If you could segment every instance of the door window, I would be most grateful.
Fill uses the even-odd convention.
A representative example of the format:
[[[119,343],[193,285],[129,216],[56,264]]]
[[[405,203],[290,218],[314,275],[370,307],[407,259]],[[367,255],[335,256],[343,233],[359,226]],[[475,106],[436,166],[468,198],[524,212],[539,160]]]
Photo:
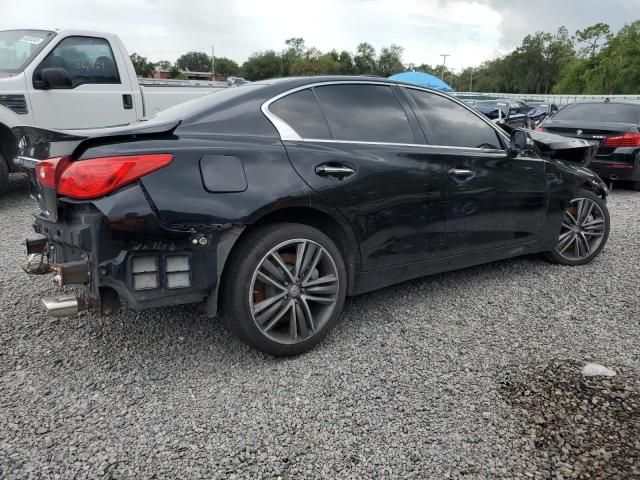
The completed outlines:
[[[40,79],[40,71],[45,68],[64,68],[70,75],[73,87],[84,84],[121,84],[113,53],[108,41],[104,38],[82,37],[67,37],[58,44],[39,66],[34,75],[35,79]]]
[[[276,101],[269,106],[270,111],[284,121],[296,131],[300,137],[310,139],[330,139],[331,137],[327,124],[324,118],[314,94],[311,90],[307,89],[291,94]]]
[[[316,87],[315,90],[330,127],[331,132],[336,140],[394,143],[416,143],[409,121],[399,101],[391,87],[382,85],[356,84],[344,84]]]
[[[408,88],[405,90],[417,104],[418,114],[428,126],[427,139],[430,144],[445,146],[496,149],[503,149],[497,133],[494,129],[475,114],[452,100],[439,95],[419,90]]]

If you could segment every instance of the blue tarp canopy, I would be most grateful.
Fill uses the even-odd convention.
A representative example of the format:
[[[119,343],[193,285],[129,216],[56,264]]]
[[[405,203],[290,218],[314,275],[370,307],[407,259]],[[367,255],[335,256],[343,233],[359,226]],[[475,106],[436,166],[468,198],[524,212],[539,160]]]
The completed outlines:
[[[389,76],[390,79],[411,83],[430,88],[446,92],[453,92],[454,90],[447,84],[435,76],[423,72],[409,71]]]

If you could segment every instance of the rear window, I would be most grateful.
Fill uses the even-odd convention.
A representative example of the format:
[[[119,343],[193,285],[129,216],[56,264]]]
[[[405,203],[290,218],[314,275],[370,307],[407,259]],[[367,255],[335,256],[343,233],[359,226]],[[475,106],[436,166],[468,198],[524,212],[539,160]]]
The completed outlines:
[[[292,127],[302,138],[313,139],[327,139],[331,138],[329,130],[314,94],[311,90],[307,89],[289,95],[273,103],[268,109]]]
[[[568,105],[553,116],[553,120],[574,121],[605,122],[640,124],[640,105],[622,104],[611,103],[583,104],[576,103]]]
[[[182,120],[189,116],[195,115],[208,110],[216,106],[247,94],[260,88],[264,88],[265,84],[256,84],[251,83],[240,86],[224,88],[202,96],[186,101],[164,110],[156,114],[151,118],[158,121],[159,123],[167,121]]]

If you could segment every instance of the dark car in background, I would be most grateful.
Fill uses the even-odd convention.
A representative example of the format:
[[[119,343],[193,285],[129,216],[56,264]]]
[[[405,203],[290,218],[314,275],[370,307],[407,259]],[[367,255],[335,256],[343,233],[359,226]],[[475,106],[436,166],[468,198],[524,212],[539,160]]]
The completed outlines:
[[[544,131],[560,135],[590,140],[597,144],[599,148],[596,156],[589,167],[602,178],[609,181],[625,181],[636,190],[640,190],[640,101],[617,101],[607,100],[599,102],[590,101],[573,103],[564,107],[551,117],[542,122],[538,128]]]
[[[542,123],[545,119],[554,114],[560,109],[556,104],[552,103],[533,101],[531,101],[526,103],[532,107],[526,114],[527,118],[526,124],[526,128],[530,129],[534,129]]]
[[[92,130],[54,131],[25,127],[14,128],[20,146],[19,161],[29,172],[32,193],[41,207],[34,224],[39,237],[27,241],[27,273],[53,272],[55,285],[85,285],[89,298],[70,296],[45,299],[48,310],[57,315],[72,315],[85,308],[105,314],[117,311],[121,301],[137,309],[197,302],[209,316],[216,316],[219,301],[229,328],[248,343],[270,354],[293,354],[307,350],[324,338],[337,321],[346,298],[420,276],[543,251],[553,263],[583,265],[597,256],[606,243],[609,227],[605,184],[585,167],[595,151],[592,143],[535,132],[516,131],[512,138],[475,110],[440,92],[384,79],[360,77],[314,77],[257,82],[220,91],[163,111],[152,119],[125,126]]]
[[[476,101],[473,105],[474,108],[486,116],[491,120],[500,125],[506,125],[507,129],[520,128],[524,128],[528,127],[528,120],[527,113],[535,107],[521,101],[508,99],[496,99],[494,100],[482,100]]]

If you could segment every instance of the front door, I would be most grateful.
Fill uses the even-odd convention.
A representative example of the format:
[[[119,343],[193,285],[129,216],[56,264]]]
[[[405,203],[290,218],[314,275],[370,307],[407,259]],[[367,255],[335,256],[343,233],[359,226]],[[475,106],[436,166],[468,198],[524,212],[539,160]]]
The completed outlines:
[[[70,36],[61,40],[27,78],[28,92],[36,124],[42,128],[63,129],[90,128],[125,124],[135,121],[137,117],[131,85],[126,68],[117,61],[120,56],[116,45],[113,49],[107,38],[78,36]],[[34,89],[34,80],[41,80],[40,73],[45,68],[64,68],[71,78],[72,84],[69,88]],[[118,52],[118,56],[114,56],[114,51]]]
[[[509,158],[505,151],[485,151],[481,149],[455,150],[442,149],[441,155],[447,165],[448,177],[448,193],[447,226],[449,250],[452,254],[473,252],[534,241],[541,232],[546,215],[547,203],[547,187],[544,161],[536,158]]]
[[[503,141],[494,127],[485,118],[446,96],[407,87],[405,91],[418,115],[430,145],[438,152],[447,174],[447,241],[449,254],[460,254],[531,242],[540,234],[546,216],[548,192],[545,170],[545,161],[537,158],[512,158],[507,155]]]
[[[329,203],[339,210],[352,226],[359,242],[364,270],[374,270],[446,256],[446,182],[444,166],[434,154],[422,144],[424,138],[415,118],[402,104],[396,92],[390,85],[347,83],[314,87],[291,94],[273,103],[269,110],[290,126],[303,138],[299,140],[284,140],[292,164],[304,180]]]

